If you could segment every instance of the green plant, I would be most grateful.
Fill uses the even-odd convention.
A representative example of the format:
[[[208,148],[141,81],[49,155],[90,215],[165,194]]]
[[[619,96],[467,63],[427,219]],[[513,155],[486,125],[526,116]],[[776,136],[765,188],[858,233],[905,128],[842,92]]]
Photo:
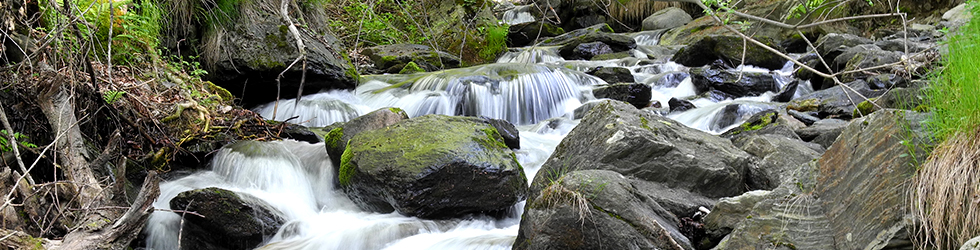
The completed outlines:
[[[12,148],[8,140],[8,134],[7,130],[0,130],[0,152],[8,152],[12,150]],[[14,136],[15,140],[17,140],[21,147],[31,148],[35,148],[38,146],[34,144],[29,142],[28,143],[29,137],[25,135],[15,131]]]
[[[479,52],[479,56],[485,60],[490,61],[495,59],[498,54],[506,50],[507,35],[509,34],[509,26],[505,25],[497,25],[495,26],[482,26],[477,28],[480,33],[485,37],[485,43]]]
[[[103,97],[104,101],[108,104],[112,104],[119,100],[126,92],[124,91],[107,90],[103,92]]]
[[[85,13],[84,18],[90,23],[94,24],[94,31],[87,26],[79,24],[79,28],[83,33],[94,35],[95,45],[96,50],[94,55],[98,58],[104,58],[111,53],[111,60],[116,64],[128,65],[147,62],[149,57],[155,56],[156,50],[160,42],[162,11],[155,5],[154,1],[115,1],[111,2],[104,0],[81,0],[76,3],[80,6],[93,6],[93,10]]]

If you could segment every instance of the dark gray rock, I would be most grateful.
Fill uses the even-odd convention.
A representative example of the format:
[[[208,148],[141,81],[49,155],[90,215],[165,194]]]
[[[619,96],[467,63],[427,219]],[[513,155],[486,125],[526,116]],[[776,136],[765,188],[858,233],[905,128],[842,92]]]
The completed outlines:
[[[613,84],[600,86],[593,90],[593,93],[596,98],[606,98],[626,102],[632,105],[638,109],[641,109],[650,106],[651,102],[652,94],[650,86],[643,84],[637,84]]]
[[[750,155],[732,146],[730,141],[684,126],[677,122],[654,114],[636,109],[630,105],[616,101],[603,101],[593,108],[565,138],[549,159],[541,168],[531,184],[532,195],[537,195],[548,183],[571,171],[582,169],[599,169],[610,170],[645,181],[661,183],[673,189],[688,190],[692,193],[710,198],[733,196],[745,191],[744,176],[753,159]]]
[[[859,45],[848,49],[835,58],[833,62],[837,68],[846,71],[851,71],[875,67],[893,63],[900,61],[903,53],[883,50],[877,46],[872,44],[865,45]],[[864,79],[872,75],[876,75],[880,73],[888,73],[900,68],[900,66],[895,66],[895,68],[891,67],[887,67],[841,75],[841,81],[848,82],[858,79]]]
[[[908,54],[912,54],[917,53],[931,49],[933,45],[928,43],[911,41],[907,41],[903,38],[895,38],[893,39],[883,40],[873,43],[884,50],[891,51],[900,52]]]
[[[283,128],[280,136],[285,139],[290,139],[312,143],[318,143],[322,141],[320,137],[308,128],[304,126],[295,124],[286,124]]]
[[[679,27],[693,20],[691,16],[682,9],[674,7],[670,7],[658,11],[644,19],[642,23],[642,30],[651,30],[670,29]]]
[[[813,111],[818,113],[818,117],[823,118],[828,118],[850,119],[857,104],[869,98],[878,97],[886,92],[883,90],[871,90],[866,82],[862,80],[857,80],[852,82],[847,83],[848,87],[837,86],[822,90],[813,92],[800,97],[788,103],[788,109],[804,112],[809,112]]]
[[[778,85],[772,75],[767,73],[751,72],[734,72],[726,70],[719,70],[706,67],[690,69],[690,74],[697,93],[704,93],[713,90],[718,90],[734,97],[756,96],[769,91],[774,92],[779,91]]]
[[[806,113],[791,109],[787,109],[787,114],[788,114],[798,120],[805,124],[806,126],[810,126],[821,119],[811,115]]]
[[[872,76],[867,77],[866,81],[867,81],[871,89],[890,89],[898,87],[899,88],[904,88],[909,86],[909,79],[903,77],[896,74],[886,73],[888,74],[880,74]]]
[[[755,249],[769,247],[780,247],[802,249],[863,249],[906,248],[912,247],[908,232],[912,226],[906,209],[909,184],[916,171],[910,157],[903,157],[909,150],[903,143],[904,138],[893,135],[911,133],[913,140],[921,140],[929,136],[921,124],[928,116],[924,114],[891,110],[884,110],[856,120],[849,124],[838,141],[825,152],[818,161],[803,165],[795,175],[795,181],[785,182],[759,202],[739,225],[714,249]]]
[[[585,73],[587,73],[596,76],[608,83],[612,84],[617,83],[632,83],[636,81],[629,69],[621,67],[598,67]]]
[[[691,101],[683,100],[672,97],[668,102],[669,108],[670,108],[670,112],[681,112],[692,109],[696,108],[693,103],[689,102]]]
[[[250,249],[256,247],[267,238],[275,234],[285,221],[279,211],[257,198],[218,188],[212,187],[183,192],[179,194],[170,201],[170,207],[175,210],[193,211],[203,216],[188,215],[183,217],[187,223],[183,223],[182,229],[184,237],[180,243],[180,249]]]
[[[598,55],[609,54],[614,53],[613,49],[608,45],[604,43],[600,42],[590,42],[588,43],[581,43],[576,46],[572,51],[572,55],[570,59],[578,59],[589,60]]]
[[[538,22],[533,22],[511,25],[509,28],[508,38],[507,42],[509,47],[520,47],[530,45],[537,40],[560,35],[565,33],[563,29],[547,21],[542,21]]]
[[[772,97],[771,101],[776,102],[788,102],[792,100],[796,93],[796,91],[800,83],[800,80],[794,80],[782,87],[775,96]]]
[[[727,66],[732,67],[744,64],[756,66],[771,69],[780,69],[786,64],[787,60],[761,47],[748,43],[746,48],[743,54],[743,42],[742,38],[735,36],[707,36],[696,42],[691,44],[674,54],[672,60],[685,66],[692,67],[698,67],[707,65],[719,59],[723,61]],[[770,39],[762,38],[758,38],[763,43],[775,48],[779,48],[775,42]],[[744,53],[744,62],[742,61]]]
[[[794,170],[800,165],[818,158],[824,151],[822,146],[802,141],[798,138],[792,138],[775,134],[758,134],[737,137],[733,140],[733,144],[748,153],[761,159],[758,163],[749,169],[749,177],[746,184],[752,189],[761,189],[770,190],[791,179]]]
[[[815,44],[818,53],[830,62],[834,60],[839,54],[852,47],[864,44],[873,44],[872,40],[854,35],[846,34],[831,33],[823,36],[818,39]]]
[[[772,191],[760,190],[750,191],[738,196],[732,197],[721,198],[710,211],[711,211],[704,219],[704,226],[707,236],[708,243],[704,243],[699,245],[698,249],[708,249],[716,245],[736,227],[741,222],[746,219],[754,206],[768,195]]]
[[[563,58],[570,59],[581,59],[575,56],[575,49],[581,44],[599,42],[608,45],[612,52],[617,52],[628,51],[637,47],[634,39],[627,35],[612,33],[612,30],[606,25],[602,24],[575,30],[553,38],[548,38],[537,44],[539,46],[559,46],[559,53]]]
[[[797,140],[800,139],[788,123],[787,119],[785,118],[786,114],[781,113],[774,109],[767,109],[753,114],[740,125],[730,129],[721,134],[720,136],[734,140],[739,137],[751,135],[769,135],[767,134],[777,135]]]
[[[847,121],[836,119],[824,119],[818,121],[807,127],[794,131],[799,135],[802,140],[819,144],[825,148],[830,146],[836,140],[847,124]]]
[[[481,118],[437,115],[427,115],[402,121],[380,129],[359,132],[351,138],[342,156],[338,178],[340,186],[352,201],[365,211],[382,212],[397,211],[401,214],[423,218],[450,218],[470,214],[504,211],[527,197],[527,179],[513,152],[504,142],[503,138],[495,128]]]
[[[690,242],[676,229],[679,220],[660,206],[631,183],[630,179],[616,172],[601,170],[583,170],[570,172],[557,179],[550,181],[539,194],[530,198],[527,204],[513,249],[692,249]]]
[[[506,145],[511,149],[520,149],[520,142],[519,131],[516,126],[509,122],[505,120],[482,117],[485,121],[496,129],[503,138]]]
[[[386,73],[399,73],[408,63],[413,62],[419,67],[426,71],[434,71],[444,69],[459,67],[460,61],[458,57],[446,52],[436,50],[426,45],[408,44],[394,44],[390,45],[384,45],[366,48],[360,53],[369,57],[374,63],[375,68],[381,72]]]

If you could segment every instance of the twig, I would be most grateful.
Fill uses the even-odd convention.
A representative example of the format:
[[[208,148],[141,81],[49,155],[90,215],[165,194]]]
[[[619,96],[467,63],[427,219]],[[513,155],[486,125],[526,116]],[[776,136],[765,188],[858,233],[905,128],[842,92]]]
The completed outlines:
[[[6,135],[11,148],[14,153],[17,163],[24,175],[30,185],[34,187],[35,182],[26,168],[21,156],[13,129],[10,124],[4,110],[2,101],[0,101],[0,121],[4,126],[7,132]]]

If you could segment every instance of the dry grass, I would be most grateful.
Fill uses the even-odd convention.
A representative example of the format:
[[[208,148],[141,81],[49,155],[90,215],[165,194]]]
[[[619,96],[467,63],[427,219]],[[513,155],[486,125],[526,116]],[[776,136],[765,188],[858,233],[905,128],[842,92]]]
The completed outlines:
[[[553,182],[547,187],[541,191],[541,201],[535,202],[546,208],[550,208],[567,205],[578,211],[579,220],[584,224],[586,219],[592,219],[591,208],[589,200],[579,192],[572,189],[567,188],[563,185],[561,180]]]
[[[922,219],[921,226],[924,239],[918,239],[920,246],[932,245],[941,249],[955,249],[971,238],[980,235],[980,175],[980,126],[975,128],[957,133],[950,137],[936,148],[921,169],[915,179],[912,204],[917,216]]]

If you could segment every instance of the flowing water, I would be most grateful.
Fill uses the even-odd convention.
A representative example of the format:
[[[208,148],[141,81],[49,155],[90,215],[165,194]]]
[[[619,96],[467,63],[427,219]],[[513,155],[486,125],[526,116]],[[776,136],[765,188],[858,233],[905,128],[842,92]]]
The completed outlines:
[[[593,86],[606,83],[581,71],[601,66],[628,67],[638,82],[652,85],[654,99],[665,105],[671,97],[688,98],[695,95],[694,87],[686,73],[688,68],[669,62],[642,64],[635,58],[604,61],[564,61],[553,47],[533,47],[513,50],[500,57],[497,63],[466,68],[408,75],[369,75],[354,91],[331,91],[306,96],[298,103],[290,99],[255,107],[256,111],[268,119],[285,120],[311,127],[318,127],[348,120],[383,107],[400,107],[413,117],[429,114],[483,116],[508,120],[519,127],[521,147],[516,154],[530,181],[565,135],[579,123],[572,119],[573,110],[594,99],[591,93]],[[288,222],[274,235],[270,235],[259,249],[510,249],[517,234],[523,202],[514,206],[514,214],[501,219],[478,217],[443,220],[425,220],[392,213],[384,214],[362,211],[333,186],[331,167],[324,145],[288,140],[276,142],[243,142],[228,146],[217,152],[208,170],[161,183],[161,196],[153,206],[169,210],[169,200],[181,192],[206,187],[218,187],[234,191],[275,208]],[[683,124],[713,133],[719,133],[739,123],[753,113],[773,107],[769,102],[772,92],[761,96],[719,101],[696,97],[692,101],[698,108],[668,115]],[[151,249],[176,249],[180,236],[180,216],[172,212],[158,211],[151,216],[147,229],[147,247]],[[633,35],[640,45],[632,54],[641,57],[656,43],[659,32],[641,32]],[[780,86],[788,82],[792,66],[772,73]],[[743,71],[769,71],[744,66]],[[723,118],[726,109],[738,111]],[[801,84],[800,94],[811,90]]]

